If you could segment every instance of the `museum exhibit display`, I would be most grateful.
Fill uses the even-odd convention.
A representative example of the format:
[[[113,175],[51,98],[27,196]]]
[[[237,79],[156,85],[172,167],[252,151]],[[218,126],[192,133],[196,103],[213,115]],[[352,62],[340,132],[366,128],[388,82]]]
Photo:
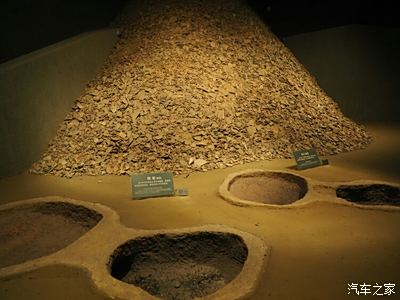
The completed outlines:
[[[400,124],[399,83],[400,23],[394,5],[372,0],[360,1],[190,0],[47,1],[9,1],[2,5],[0,57],[0,299],[164,300],[220,299],[224,300],[339,299],[382,296],[393,300],[400,295]]]
[[[371,184],[369,185],[357,185],[341,186],[337,188],[336,193],[337,197],[343,198],[349,201],[357,203],[370,204],[379,204],[400,205],[400,189],[399,187],[382,184]]]
[[[316,148],[321,156],[364,148],[371,140],[363,127],[343,115],[335,102],[327,95],[287,48],[266,27],[251,9],[237,1],[195,2],[189,6],[187,2],[159,2],[128,6],[125,13],[115,23],[121,31],[121,36],[101,73],[92,81],[66,117],[42,158],[34,164],[31,171],[37,174],[52,174],[68,177],[79,175],[129,174],[135,172],[172,171],[179,174],[193,170],[209,170],[262,159],[291,158],[293,151],[309,146]]]
[[[60,202],[48,202],[23,206],[10,209],[0,210],[0,214],[2,245],[0,252],[1,261],[0,266],[3,267],[23,262],[34,258],[43,256],[60,249],[71,243],[93,227],[101,220],[101,215],[84,207]]]
[[[214,293],[236,278],[241,271],[248,256],[248,250],[243,239],[239,236],[222,232],[200,232],[181,235],[161,235],[129,241],[116,249],[112,255],[111,262],[111,276],[130,284],[140,287],[152,295],[165,299],[184,299],[201,298]],[[235,298],[240,299],[244,290],[225,295],[221,292],[219,297],[229,299]],[[257,270],[251,268],[250,273]]]
[[[303,198],[308,193],[308,184],[306,180],[299,176],[285,172],[271,172],[264,170],[246,170],[242,172],[231,174],[227,177],[219,189],[220,195],[228,200],[232,200],[233,203],[244,204],[254,202],[262,204],[285,205],[293,203]]]

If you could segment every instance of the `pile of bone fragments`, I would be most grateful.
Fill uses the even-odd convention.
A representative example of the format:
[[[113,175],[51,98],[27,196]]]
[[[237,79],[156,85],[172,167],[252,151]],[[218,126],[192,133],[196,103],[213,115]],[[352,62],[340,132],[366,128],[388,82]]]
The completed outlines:
[[[87,87],[61,125],[42,158],[32,166],[31,172],[68,177],[79,175],[129,174],[141,172],[172,171],[176,175],[198,170],[210,170],[255,161],[291,157],[294,150],[315,147],[320,155],[330,155],[365,148],[371,141],[365,129],[343,115],[338,106],[321,88],[294,56],[257,16],[254,12],[241,1],[181,1],[143,0],[128,5],[113,24],[121,30],[120,38],[101,72]]]

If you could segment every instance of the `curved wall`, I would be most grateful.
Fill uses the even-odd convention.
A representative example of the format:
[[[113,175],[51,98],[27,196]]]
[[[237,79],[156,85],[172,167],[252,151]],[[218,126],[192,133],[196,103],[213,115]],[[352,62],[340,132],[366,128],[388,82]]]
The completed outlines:
[[[116,29],[105,29],[82,34],[28,54],[0,65],[0,177],[15,175],[27,169],[34,161],[38,159],[50,140],[54,135],[58,126],[72,106],[75,99],[80,95],[86,84],[90,80],[99,72],[117,39]]]
[[[320,86],[338,103],[344,114],[355,120],[363,122],[383,122],[400,121],[400,90],[399,86],[400,74],[400,27],[389,27],[361,25],[344,26],[300,34],[283,38],[284,42],[307,69],[317,80]]]

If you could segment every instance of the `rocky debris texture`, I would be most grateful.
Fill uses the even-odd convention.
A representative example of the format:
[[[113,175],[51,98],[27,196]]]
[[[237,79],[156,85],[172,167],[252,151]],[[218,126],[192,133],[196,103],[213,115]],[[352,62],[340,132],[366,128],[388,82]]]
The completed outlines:
[[[126,174],[169,170],[177,174],[187,173],[193,170],[210,170],[258,160],[292,157],[292,150],[315,146],[320,155],[329,155],[364,148],[371,141],[364,129],[342,114],[337,104],[320,88],[315,80],[248,6],[240,1],[143,1],[129,4],[114,23],[121,31],[121,36],[100,75],[89,84],[59,128],[43,157],[30,170],[38,174],[48,173],[65,177],[80,175]]]

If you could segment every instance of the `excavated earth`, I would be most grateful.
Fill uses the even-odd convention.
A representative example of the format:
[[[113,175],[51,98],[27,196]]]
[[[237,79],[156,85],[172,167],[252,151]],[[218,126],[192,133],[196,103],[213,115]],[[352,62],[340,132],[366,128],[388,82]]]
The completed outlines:
[[[82,206],[56,202],[47,202],[49,203],[34,204],[0,211],[0,268],[23,262],[32,259],[48,255],[65,247],[77,239],[92,228],[101,220],[102,216],[96,212]]]
[[[371,184],[369,185],[357,185],[341,186],[337,188],[336,193],[337,197],[342,198],[354,203],[370,205],[400,205],[400,188],[394,186],[383,184]]]
[[[316,148],[320,155],[330,155],[365,148],[371,139],[364,129],[342,114],[337,104],[320,88],[315,80],[280,41],[245,3],[240,1],[178,1],[142,0],[128,5],[114,24],[121,30],[121,36],[100,75],[87,85],[86,89],[64,121],[41,159],[32,166],[31,172],[41,174],[48,173],[65,177],[80,175],[128,174],[139,172],[170,170],[177,174],[187,173],[193,170],[210,170],[258,160],[291,157],[293,150],[311,147]]]
[[[241,238],[233,234],[204,232],[192,234],[173,236],[161,235],[133,240],[119,247],[112,256],[110,264],[112,276],[123,281],[140,287],[153,295],[163,299],[176,300],[199,298],[213,293],[234,279],[240,272],[247,258],[248,250]]]
[[[232,181],[229,185],[229,192],[233,195],[243,200],[252,201],[267,204],[277,204],[281,205],[290,204],[304,197],[308,190],[307,183],[303,178],[291,174],[275,172],[255,172],[257,173],[239,176]]]

